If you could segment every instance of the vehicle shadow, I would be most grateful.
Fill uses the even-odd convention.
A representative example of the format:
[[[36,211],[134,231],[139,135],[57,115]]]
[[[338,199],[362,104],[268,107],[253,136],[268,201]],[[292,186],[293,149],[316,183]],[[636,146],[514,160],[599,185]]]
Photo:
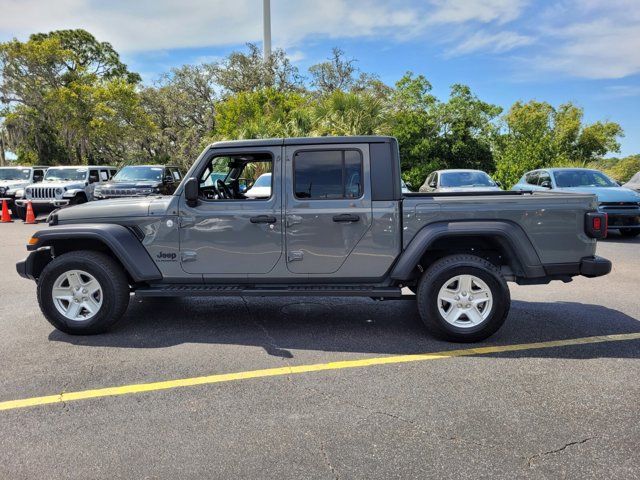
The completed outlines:
[[[52,341],[88,346],[131,348],[163,348],[186,343],[229,344],[262,347],[270,355],[292,359],[296,350],[377,354],[413,354],[467,348],[472,345],[455,344],[435,339],[421,324],[414,301],[377,302],[367,299],[332,298],[319,300],[294,298],[230,298],[154,299],[133,300],[126,315],[112,332],[95,336],[70,336],[54,329],[48,338]],[[498,333],[486,341],[472,346],[518,344],[622,333],[640,332],[640,321],[621,312],[601,306],[567,302],[549,303],[514,301],[507,322]],[[635,344],[633,348],[610,348],[603,354],[603,349],[586,346],[561,349],[545,349],[499,354],[518,357],[589,358],[600,356],[640,358],[640,350]]]

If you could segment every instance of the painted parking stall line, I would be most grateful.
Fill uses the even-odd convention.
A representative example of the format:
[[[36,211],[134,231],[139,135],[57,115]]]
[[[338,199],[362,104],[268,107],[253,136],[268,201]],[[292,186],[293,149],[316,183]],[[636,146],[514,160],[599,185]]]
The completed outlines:
[[[577,338],[531,343],[471,348],[420,354],[376,357],[314,364],[282,367],[196,377],[111,387],[72,392],[0,402],[0,411],[18,409],[67,402],[166,390],[269,377],[274,377],[315,372],[416,362],[420,362],[466,356],[486,355],[488,354],[565,347],[580,345],[636,340],[640,340],[640,332]]]

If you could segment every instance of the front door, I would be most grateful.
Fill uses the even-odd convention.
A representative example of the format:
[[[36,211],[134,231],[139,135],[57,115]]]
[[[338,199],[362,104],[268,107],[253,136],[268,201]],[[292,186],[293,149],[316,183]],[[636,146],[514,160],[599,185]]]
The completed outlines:
[[[281,170],[281,146],[250,148],[233,148],[223,151],[211,151],[209,160],[193,175],[200,181],[200,198],[197,206],[188,206],[183,195],[180,201],[180,244],[182,269],[187,273],[208,275],[225,274],[242,276],[267,273],[274,268],[282,254],[283,246],[282,213],[280,188]],[[239,187],[240,179],[246,179],[251,184],[261,175],[268,172],[272,174],[271,188],[254,198],[244,195]]]
[[[290,272],[304,274],[331,274],[337,272],[370,227],[372,220],[371,190],[369,178],[369,150],[367,144],[345,146],[340,144],[316,146],[299,145],[286,147],[286,194],[286,241],[287,267]]]

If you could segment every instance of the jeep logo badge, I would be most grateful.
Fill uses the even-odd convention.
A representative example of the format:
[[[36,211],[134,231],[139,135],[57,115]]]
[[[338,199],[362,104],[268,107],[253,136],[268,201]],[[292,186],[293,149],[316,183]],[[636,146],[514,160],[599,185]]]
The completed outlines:
[[[156,256],[159,262],[160,261],[175,261],[177,257],[177,253],[167,253],[160,251]]]

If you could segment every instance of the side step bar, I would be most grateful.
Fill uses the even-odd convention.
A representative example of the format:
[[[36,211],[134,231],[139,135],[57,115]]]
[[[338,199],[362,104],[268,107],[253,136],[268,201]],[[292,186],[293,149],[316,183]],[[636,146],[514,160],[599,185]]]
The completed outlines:
[[[390,287],[350,286],[338,286],[328,285],[316,286],[312,285],[282,286],[262,286],[258,287],[238,285],[234,286],[179,284],[169,284],[167,285],[153,286],[136,289],[134,295],[144,297],[180,297],[203,296],[331,296],[346,296],[380,298],[399,298],[403,296],[400,288]]]

